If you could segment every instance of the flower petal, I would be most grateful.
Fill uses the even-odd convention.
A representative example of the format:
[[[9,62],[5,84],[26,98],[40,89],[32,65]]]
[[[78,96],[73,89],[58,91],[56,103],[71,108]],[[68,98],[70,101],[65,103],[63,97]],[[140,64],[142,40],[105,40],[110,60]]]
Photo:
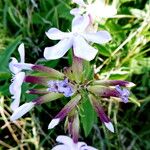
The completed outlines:
[[[53,148],[51,149],[54,150],[71,150],[68,146],[64,145],[58,145]]]
[[[74,19],[72,21],[72,32],[76,33],[77,31],[77,33],[82,32],[84,32],[90,23],[90,19],[88,15],[84,15],[82,16],[78,16],[74,17]]]
[[[28,63],[14,63],[14,66],[19,69],[22,70],[32,70],[32,67],[35,65]]]
[[[79,150],[82,146],[83,147],[88,145],[84,142],[78,142],[77,146],[78,144],[78,148]]]
[[[25,77],[25,73],[24,72],[20,72],[14,76],[12,84],[10,86],[10,93],[13,94],[16,92],[17,92],[18,88],[20,88],[23,82]]]
[[[11,110],[15,111],[19,106],[20,102],[21,90],[21,88],[18,88],[17,92],[12,96],[12,99],[14,99],[10,106]]]
[[[89,146],[84,142],[78,142],[78,149],[81,150],[99,150],[91,146]]]
[[[89,45],[81,36],[78,36],[74,38],[73,47],[74,52],[75,56],[76,56],[83,59],[90,61],[95,57],[98,50],[97,50]]]
[[[56,28],[53,28],[49,29],[46,33],[47,37],[52,40],[62,40],[62,39],[70,37],[70,33],[67,33],[63,32]]]
[[[18,63],[17,59],[13,57],[14,58],[10,58],[12,59],[10,63],[9,62],[9,67],[10,71],[14,74],[16,74],[21,70],[13,65],[17,63]]]
[[[83,149],[83,150],[87,149],[87,150],[99,150],[95,148],[90,146],[85,146],[85,149]],[[82,149],[81,150],[82,150]]]
[[[18,108],[20,102],[21,90],[21,86],[23,82],[25,77],[25,73],[24,72],[20,72],[14,76],[14,80],[10,86],[9,89],[10,93],[13,95],[12,98],[13,99],[14,99],[12,103],[11,102],[11,106],[10,106],[13,111],[17,108]]]
[[[17,108],[11,116],[10,119],[12,121],[14,121],[21,117],[29,111],[34,107],[34,103],[32,102],[28,102],[30,103],[26,103]]]
[[[107,128],[108,129],[112,132],[114,133],[114,128],[112,123],[110,122],[104,122],[104,123]]]
[[[44,55],[45,59],[50,60],[58,59],[59,58],[63,57],[68,50],[72,47],[72,39],[64,39],[60,41],[60,42],[55,45],[51,47],[46,47],[44,51]]]
[[[72,146],[73,142],[73,141],[70,137],[62,135],[61,135],[57,137],[56,140],[57,142],[62,143],[65,145],[70,146]]]
[[[24,43],[21,43],[18,48],[18,51],[20,55],[20,62],[23,63],[25,62],[25,52]]]
[[[128,101],[128,98],[130,94],[130,92],[126,89],[121,89],[121,88],[118,84],[115,88],[119,94],[119,96],[117,97],[121,98],[121,100],[125,103],[129,102]]]
[[[103,44],[109,42],[111,39],[111,34],[110,36],[109,32],[105,31],[99,31],[95,33],[89,33],[83,34],[84,38],[88,41],[99,44]]]
[[[55,118],[57,119],[52,119],[48,126],[48,129],[51,129],[58,125],[60,121],[60,118]]]

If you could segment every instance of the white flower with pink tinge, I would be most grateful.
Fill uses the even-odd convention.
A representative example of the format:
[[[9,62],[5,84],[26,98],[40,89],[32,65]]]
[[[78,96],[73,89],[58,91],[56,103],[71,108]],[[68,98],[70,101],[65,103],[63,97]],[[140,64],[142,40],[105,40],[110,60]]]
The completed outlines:
[[[76,19],[73,19],[72,24],[72,31],[70,32],[63,32],[59,30],[56,28],[52,28],[47,31],[49,32],[46,32],[47,37],[52,40],[60,40],[57,44],[51,47],[46,47],[44,51],[44,55],[45,59],[50,60],[58,59],[64,56],[67,51],[71,48],[73,48],[73,52],[75,56],[86,60],[90,61],[95,58],[95,57],[97,53],[99,51],[90,45],[89,46],[89,42],[92,43],[103,44],[108,42],[111,40],[111,36],[108,31],[103,30],[105,31],[92,32],[88,32],[87,29],[90,24],[89,16],[87,15],[83,15],[85,16],[81,16]]]
[[[78,17],[78,16],[86,14],[89,15],[92,22],[96,20],[97,21],[98,21],[103,18],[110,18],[117,14],[117,8],[116,10],[115,6],[111,5],[106,5],[104,1],[105,0],[95,0],[94,2],[89,0],[88,0],[86,4],[83,0],[74,0],[72,1],[80,6],[77,8],[72,9],[70,12],[70,13],[76,17]]]
[[[72,139],[70,137],[62,135],[58,136],[56,140],[58,142],[63,144],[58,145],[51,149],[54,150],[99,150],[95,148],[87,145],[85,142],[80,142],[74,143]]]

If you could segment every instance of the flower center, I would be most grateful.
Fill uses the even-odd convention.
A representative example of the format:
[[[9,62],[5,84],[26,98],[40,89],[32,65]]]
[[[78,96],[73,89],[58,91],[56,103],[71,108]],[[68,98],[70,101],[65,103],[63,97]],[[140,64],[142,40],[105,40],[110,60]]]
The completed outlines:
[[[73,93],[73,88],[72,87],[69,83],[68,79],[63,79],[65,80],[52,80],[48,81],[48,87],[49,85],[48,91],[51,92],[56,92],[64,94],[65,97],[69,97],[73,95],[74,91]]]

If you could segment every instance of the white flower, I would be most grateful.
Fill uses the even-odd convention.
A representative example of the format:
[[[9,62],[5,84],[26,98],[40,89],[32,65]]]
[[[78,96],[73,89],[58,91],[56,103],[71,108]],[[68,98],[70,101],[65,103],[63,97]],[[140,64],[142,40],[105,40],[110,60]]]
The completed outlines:
[[[11,71],[13,75],[12,83],[11,84],[9,88],[9,90],[12,96],[12,99],[14,99],[10,106],[13,111],[17,108],[18,108],[20,102],[21,90],[21,86],[24,80],[25,74],[25,73],[20,71],[23,70],[15,66],[16,63],[24,63],[25,59],[24,45],[23,43],[19,45],[18,51],[20,55],[20,62],[18,62],[18,61],[16,58],[12,58],[12,60],[9,64],[9,68]]]
[[[89,146],[84,142],[80,142],[74,143],[72,139],[70,137],[61,135],[57,137],[56,141],[63,144],[58,145],[51,149],[54,150],[98,150],[96,148]]]
[[[117,12],[117,11],[115,7],[116,6],[110,5],[106,5],[104,1],[105,0],[96,0],[92,3],[88,1],[90,0],[88,0],[87,4],[82,0],[73,0],[73,2],[79,5],[79,8],[75,8],[70,11],[70,13],[76,17],[84,14],[90,15],[90,16],[92,20],[93,21],[97,20],[98,21],[102,18],[110,18],[114,16]]]
[[[72,24],[72,31],[67,33],[61,31],[56,28],[52,28],[47,31],[46,34],[49,39],[55,40],[59,40],[61,41],[57,44],[51,47],[46,47],[44,51],[44,57],[49,60],[57,59],[63,57],[68,50],[72,47],[73,47],[73,51],[75,56],[89,61],[93,59],[94,59],[98,50],[89,45],[88,42],[96,43],[101,44],[106,43],[111,40],[111,36],[110,36],[109,32],[105,31],[91,32],[86,32],[86,30],[89,24],[90,24],[89,20],[89,16],[85,15],[83,16],[81,16],[76,19],[73,19]]]

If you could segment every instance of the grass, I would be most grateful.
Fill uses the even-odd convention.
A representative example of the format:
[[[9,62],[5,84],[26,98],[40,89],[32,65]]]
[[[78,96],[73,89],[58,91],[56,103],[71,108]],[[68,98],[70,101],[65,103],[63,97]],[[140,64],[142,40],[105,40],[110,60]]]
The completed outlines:
[[[99,75],[101,79],[122,79],[134,82],[136,85],[132,90],[129,104],[120,104],[116,102],[108,102],[104,103],[106,110],[108,107],[108,113],[111,117],[117,131],[113,134],[106,130],[100,123],[94,124],[92,130],[86,138],[82,128],[80,139],[85,141],[90,145],[94,146],[101,150],[150,150],[150,127],[150,118],[149,113],[150,97],[149,93],[150,89],[150,19],[150,4],[148,0],[135,0],[119,0],[121,1],[114,0],[114,2],[118,8],[118,14],[115,18],[109,19],[97,25],[99,29],[107,29],[111,34],[113,38],[112,41],[104,46],[93,45],[99,49],[99,53],[95,60],[90,63],[94,65],[95,72]],[[13,150],[18,149],[22,150],[29,149],[37,149],[35,150],[50,149],[54,146],[57,135],[64,134],[62,123],[53,130],[48,130],[47,126],[52,117],[60,110],[63,105],[62,100],[58,107],[57,101],[49,104],[44,104],[34,109],[24,117],[15,122],[10,122],[9,118],[12,113],[9,106],[10,106],[11,100],[9,92],[9,88],[11,76],[8,67],[10,56],[18,57],[17,47],[21,42],[25,42],[26,52],[26,62],[42,64],[55,68],[60,69],[68,64],[66,57],[58,61],[45,61],[43,58],[43,49],[47,46],[54,45],[55,41],[49,40],[45,35],[45,31],[52,27],[57,27],[64,31],[70,30],[70,25],[72,17],[69,13],[70,9],[75,6],[68,0],[48,0],[40,1],[28,0],[24,1],[16,0],[0,0],[0,82],[0,123],[1,127],[0,132],[0,149],[9,149]],[[23,94],[22,99],[22,103],[33,98]]]

